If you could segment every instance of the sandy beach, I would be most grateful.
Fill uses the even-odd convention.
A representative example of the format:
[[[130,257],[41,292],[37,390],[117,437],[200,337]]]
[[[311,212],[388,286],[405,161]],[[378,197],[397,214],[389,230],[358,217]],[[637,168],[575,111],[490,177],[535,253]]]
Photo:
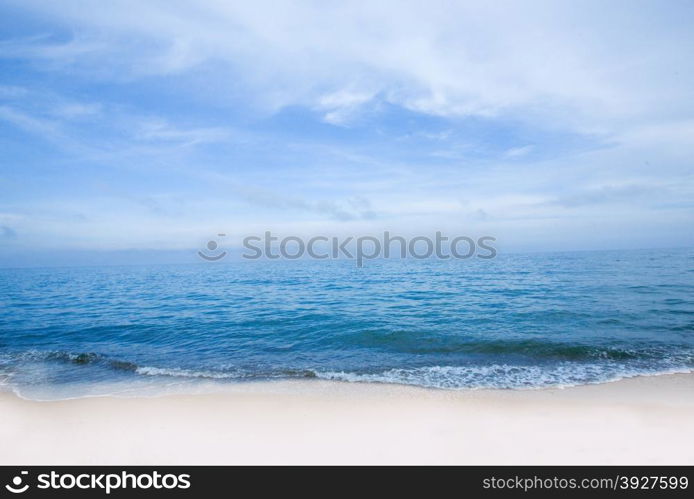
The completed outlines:
[[[136,398],[90,398],[51,402],[25,401],[10,393],[0,393],[0,464],[694,464],[694,374],[634,378],[611,383],[562,389],[448,391],[389,385],[308,381],[237,384],[216,388],[214,393]]]

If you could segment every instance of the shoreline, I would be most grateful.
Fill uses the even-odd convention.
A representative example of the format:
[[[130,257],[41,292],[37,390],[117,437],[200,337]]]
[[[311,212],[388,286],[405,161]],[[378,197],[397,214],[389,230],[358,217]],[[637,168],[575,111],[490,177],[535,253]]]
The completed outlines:
[[[91,397],[49,402],[22,399],[10,392],[0,393],[0,464],[121,464],[593,464],[694,464],[694,374],[667,374],[630,378],[601,384],[527,390],[438,390],[411,386],[314,380],[274,381],[224,385],[213,392],[139,397]]]

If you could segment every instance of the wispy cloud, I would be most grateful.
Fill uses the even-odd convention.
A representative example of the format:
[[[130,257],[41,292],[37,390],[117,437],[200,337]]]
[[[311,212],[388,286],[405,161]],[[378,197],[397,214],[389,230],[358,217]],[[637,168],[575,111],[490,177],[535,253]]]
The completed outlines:
[[[370,92],[345,89],[326,94],[319,97],[316,108],[325,113],[323,119],[328,123],[336,125],[345,125],[350,119],[354,117],[362,106],[374,98],[374,94]]]
[[[505,156],[508,158],[515,158],[527,155],[533,151],[534,147],[533,145],[524,145],[526,146],[515,147],[510,149],[505,152]]]
[[[207,143],[222,142],[227,140],[232,136],[232,132],[228,129],[220,127],[185,128],[178,128],[163,120],[158,120],[147,120],[140,123],[136,135],[137,140],[160,141],[178,143],[185,146],[190,146]]]

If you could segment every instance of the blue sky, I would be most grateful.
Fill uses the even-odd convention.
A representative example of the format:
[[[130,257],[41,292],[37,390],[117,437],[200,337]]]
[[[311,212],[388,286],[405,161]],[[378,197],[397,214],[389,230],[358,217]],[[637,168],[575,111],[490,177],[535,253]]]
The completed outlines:
[[[199,247],[213,235],[225,231],[232,246],[245,236],[271,230],[281,235],[372,234],[387,230],[409,236],[443,230],[454,234],[495,235],[502,250],[556,250],[687,246],[694,244],[694,62],[693,2],[495,2],[491,7],[479,2],[179,2],[173,1],[45,2],[4,1],[0,9],[0,260],[8,265],[42,252],[176,251]]]

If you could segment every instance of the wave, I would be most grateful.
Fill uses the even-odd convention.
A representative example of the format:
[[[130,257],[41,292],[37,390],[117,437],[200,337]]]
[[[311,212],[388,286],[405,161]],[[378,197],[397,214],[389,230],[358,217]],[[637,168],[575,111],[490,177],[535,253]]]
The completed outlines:
[[[36,371],[31,369],[32,363],[40,363],[40,373],[46,373],[46,364],[63,363],[72,374],[72,378],[87,383],[113,379],[116,373],[146,378],[174,378],[190,380],[235,381],[312,378],[350,382],[393,383],[445,389],[476,389],[480,388],[519,389],[570,386],[606,382],[633,376],[691,372],[694,368],[694,355],[693,351],[654,345],[637,349],[600,348],[591,346],[533,341],[474,342],[467,344],[465,352],[496,354],[482,359],[470,357],[459,363],[440,360],[432,365],[422,365],[414,367],[356,367],[352,368],[302,367],[264,368],[260,366],[226,366],[211,364],[192,367],[157,365],[141,365],[97,352],[29,351],[0,356],[0,384],[20,384],[22,379],[34,383]],[[529,362],[525,359],[504,358],[501,354],[520,353],[544,356],[543,360]],[[14,378],[13,374],[25,370],[27,376]],[[91,367],[101,369],[97,371],[82,370]],[[58,372],[65,373],[63,366]],[[549,357],[557,360],[547,361]]]
[[[478,340],[452,335],[432,335],[431,333],[407,331],[383,332],[366,331],[350,337],[349,342],[355,346],[365,347],[410,354],[476,354],[499,355],[520,355],[540,359],[573,360],[587,360],[602,359],[623,361],[641,358],[658,358],[672,351],[675,345],[662,346],[650,344],[646,346],[629,348],[604,345],[590,345],[579,343],[562,342],[534,339]]]
[[[44,351],[31,350],[10,355],[0,355],[0,380],[12,375],[11,369],[27,362],[56,362],[79,366],[94,366],[107,368],[117,371],[131,372],[137,375],[149,376],[212,379],[255,379],[278,378],[307,378],[318,377],[314,370],[307,369],[294,369],[290,368],[273,370],[263,369],[248,370],[236,369],[217,370],[213,369],[191,369],[176,367],[140,366],[133,362],[113,358],[107,355],[93,352]],[[5,368],[11,370],[6,372]]]
[[[257,370],[259,371],[236,371],[230,372],[207,370],[197,370],[177,368],[162,368],[145,366],[137,368],[135,372],[140,375],[149,376],[159,376],[188,378],[211,379],[233,379],[237,380],[250,379],[293,378],[318,378],[318,372],[308,369],[285,369],[269,371]]]
[[[212,379],[237,379],[242,377],[235,373],[229,373],[210,371],[189,370],[180,368],[161,368],[144,366],[136,368],[136,374],[147,376],[159,376],[178,377],[189,378]]]
[[[523,389],[558,388],[610,382],[638,376],[689,373],[694,372],[692,368],[610,369],[595,365],[579,366],[571,364],[549,368],[541,368],[536,366],[497,365],[468,367],[448,366],[437,366],[408,369],[393,369],[378,373],[363,373],[338,371],[317,372],[317,378],[335,381],[371,383],[400,384],[441,389]]]
[[[44,351],[30,350],[9,355],[4,355],[0,361],[6,365],[25,362],[62,362],[72,364],[77,366],[84,365],[102,365],[113,369],[127,371],[134,371],[138,368],[135,363],[112,358],[104,354],[92,352],[49,351]]]
[[[527,389],[553,387],[564,387],[607,382],[638,376],[694,372],[693,366],[627,366],[615,363],[605,364],[579,364],[567,362],[557,365],[545,366],[504,364],[457,366],[435,366],[412,368],[397,368],[371,372],[355,371],[336,371],[316,369],[293,369],[244,371],[240,370],[229,371],[185,369],[181,368],[139,367],[135,370],[136,374],[143,376],[185,378],[189,379],[246,381],[257,380],[313,378],[346,382],[400,384],[442,389]]]

